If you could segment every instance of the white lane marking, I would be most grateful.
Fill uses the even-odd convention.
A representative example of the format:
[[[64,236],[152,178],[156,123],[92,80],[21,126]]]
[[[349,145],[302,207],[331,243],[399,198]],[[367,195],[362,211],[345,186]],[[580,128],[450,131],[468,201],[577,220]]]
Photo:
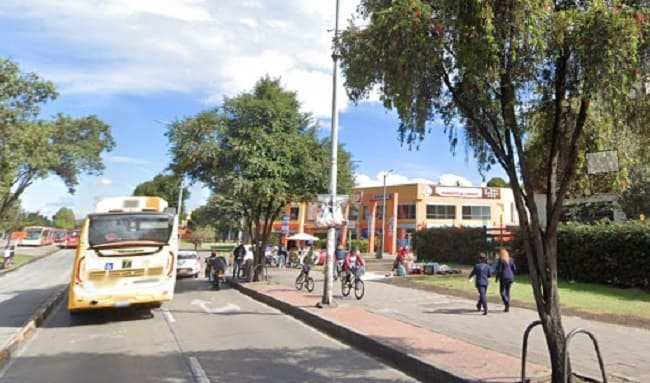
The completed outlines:
[[[176,321],[171,312],[166,308],[161,308],[161,309],[163,316],[168,323],[175,323]]]
[[[4,294],[0,293],[0,303],[7,301],[11,299],[17,295],[18,294]]]
[[[191,305],[196,305],[202,308],[205,312],[210,314],[221,313],[239,312],[241,309],[240,307],[229,302],[226,306],[214,308],[210,308],[208,305],[209,301],[202,300],[198,299],[191,300]]]
[[[211,383],[205,371],[200,364],[196,357],[188,357],[190,368],[193,375],[196,383]]]

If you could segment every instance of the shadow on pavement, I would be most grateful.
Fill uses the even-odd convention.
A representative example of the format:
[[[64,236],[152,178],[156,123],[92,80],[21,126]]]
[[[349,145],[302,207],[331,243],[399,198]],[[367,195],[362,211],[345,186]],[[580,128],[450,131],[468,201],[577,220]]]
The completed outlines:
[[[457,314],[464,315],[479,315],[483,313],[476,310],[477,309],[463,308],[439,308],[441,309],[426,310],[422,312],[428,314],[454,314],[459,315]],[[491,312],[488,310],[489,313],[493,313]]]
[[[359,353],[335,348],[317,347],[295,349],[291,348],[275,348],[269,349],[251,348],[243,350],[221,350],[196,352],[186,351],[184,356],[196,358],[210,381],[231,382],[300,383],[361,382],[391,383],[413,381],[405,376],[392,378],[381,377],[386,374],[383,366],[375,360]],[[193,380],[187,363],[175,353],[159,353],[155,355],[77,352],[37,356],[24,356],[15,362],[3,378],[3,382],[31,382],[46,381],[50,383],[65,383],[87,381],[95,383],[112,383],[118,381],[177,382]]]
[[[35,312],[37,308],[44,304],[55,292],[64,287],[64,283],[50,288],[14,291],[5,292],[6,295],[11,295],[11,298],[5,300],[0,302],[0,327],[19,327],[25,324]]]

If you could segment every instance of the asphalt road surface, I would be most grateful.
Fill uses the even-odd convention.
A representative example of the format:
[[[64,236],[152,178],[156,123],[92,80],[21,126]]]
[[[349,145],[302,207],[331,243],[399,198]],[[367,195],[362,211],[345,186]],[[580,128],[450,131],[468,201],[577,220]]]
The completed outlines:
[[[71,316],[65,308],[65,302],[58,306],[52,315],[11,361],[0,372],[0,382],[28,383],[33,382],[63,383],[88,382],[193,382],[197,383],[220,382],[380,382],[413,382],[411,378],[362,353],[342,344],[279,312],[255,301],[228,287],[218,291],[212,290],[206,281],[202,278],[178,280],[175,298],[160,309],[120,309],[86,313],[80,316]]]
[[[53,254],[26,265],[15,271],[0,275],[0,345],[19,330],[40,305],[44,303],[57,290],[63,287],[69,283],[74,257],[74,250],[59,250]]]

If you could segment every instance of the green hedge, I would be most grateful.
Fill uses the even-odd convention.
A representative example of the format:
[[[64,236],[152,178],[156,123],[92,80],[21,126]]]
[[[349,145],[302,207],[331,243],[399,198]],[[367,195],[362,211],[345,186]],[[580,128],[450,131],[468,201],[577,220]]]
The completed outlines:
[[[417,256],[419,262],[435,261],[436,262],[446,262],[471,265],[476,263],[477,257],[480,252],[487,252],[487,246],[485,236],[485,231],[483,228],[455,227],[444,227],[442,228],[431,228],[424,230],[415,232],[412,237],[411,248]]]
[[[563,224],[558,227],[558,276],[563,279],[589,283],[610,284],[623,287],[639,287],[646,288],[650,286],[650,225],[637,221],[631,221],[623,224],[601,222],[594,225],[579,224],[577,223]],[[517,257],[520,272],[528,272],[526,257],[523,251],[522,237],[518,234],[513,244],[514,253],[522,255]]]
[[[629,286],[648,287],[650,278],[650,225],[636,221],[623,224],[607,224],[603,223],[594,225],[572,224],[560,226],[558,233],[558,272],[561,277],[576,281],[612,284],[620,286]]]

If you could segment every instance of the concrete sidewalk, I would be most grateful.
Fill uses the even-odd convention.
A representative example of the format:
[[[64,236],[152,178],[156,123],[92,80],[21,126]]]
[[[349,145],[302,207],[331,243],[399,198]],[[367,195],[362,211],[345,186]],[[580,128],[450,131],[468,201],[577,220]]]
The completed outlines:
[[[420,380],[438,382],[520,382],[520,359],[474,345],[442,334],[357,307],[343,306],[321,309],[314,306],[321,300],[310,294],[299,292],[285,285],[261,283],[234,284],[236,288],[253,297],[298,318],[339,339],[378,357]],[[547,368],[528,362],[526,370],[531,382],[543,380],[551,374]]]
[[[536,311],[513,307],[509,313],[504,313],[501,305],[490,305],[489,316],[481,316],[475,309],[475,302],[471,300],[366,280],[366,294],[361,301],[340,297],[340,286],[337,282],[334,287],[335,300],[343,311],[360,309],[380,317],[418,328],[423,331],[436,334],[481,349],[480,355],[489,355],[482,350],[513,358],[514,362],[515,376],[519,376],[522,338],[525,327],[538,318]],[[577,327],[586,328],[593,332],[598,339],[608,375],[611,381],[650,382],[650,352],[647,347],[650,343],[650,330],[634,328],[587,320],[573,316],[563,316],[564,327],[567,332]],[[322,275],[316,272],[316,290],[311,294],[296,292],[293,283],[298,271],[272,269],[272,280],[283,285],[262,292],[284,299],[286,294],[293,293],[304,297],[307,301],[296,302],[300,308],[311,309],[319,301],[322,294]],[[571,360],[574,370],[582,375],[600,379],[598,362],[592,345],[587,336],[576,336],[571,344]],[[546,369],[550,364],[542,329],[538,327],[531,333],[527,360]],[[384,329],[383,339],[396,333]],[[428,344],[435,348],[442,343],[436,342]],[[459,357],[464,362],[471,358]],[[257,289],[266,289],[250,283]],[[495,378],[490,372],[486,377]],[[486,363],[487,369],[494,363]],[[477,360],[488,361],[479,356]],[[470,370],[467,376],[474,376]]]

